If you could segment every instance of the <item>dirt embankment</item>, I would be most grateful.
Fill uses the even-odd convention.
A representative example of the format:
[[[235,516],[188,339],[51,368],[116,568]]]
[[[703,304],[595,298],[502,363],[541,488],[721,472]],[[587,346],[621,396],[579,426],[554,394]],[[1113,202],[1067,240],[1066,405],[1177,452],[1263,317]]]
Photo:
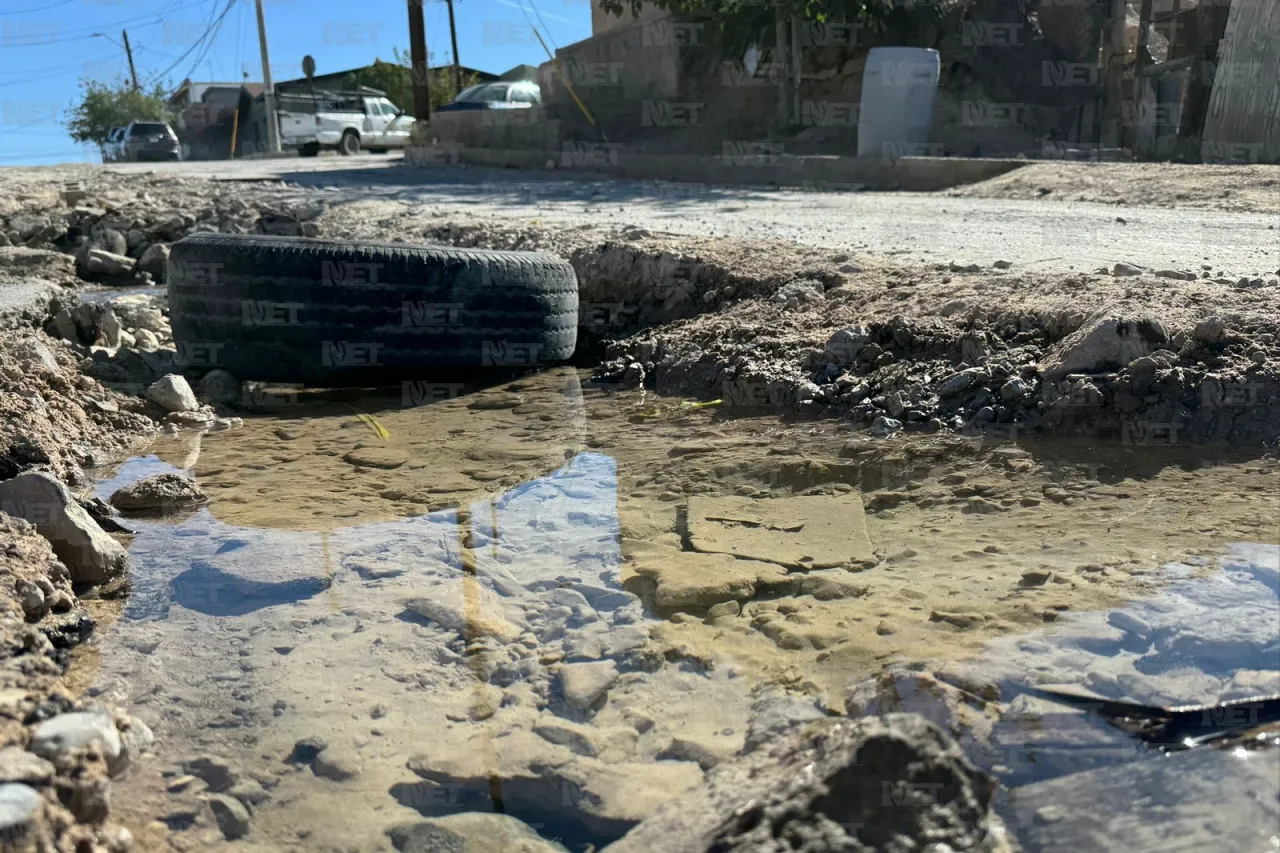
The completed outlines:
[[[948,191],[944,195],[955,197],[1090,202],[1131,206],[1186,207],[1230,211],[1266,213],[1280,212],[1280,165],[1192,165],[1165,163],[1111,163],[1037,162],[990,180]]]

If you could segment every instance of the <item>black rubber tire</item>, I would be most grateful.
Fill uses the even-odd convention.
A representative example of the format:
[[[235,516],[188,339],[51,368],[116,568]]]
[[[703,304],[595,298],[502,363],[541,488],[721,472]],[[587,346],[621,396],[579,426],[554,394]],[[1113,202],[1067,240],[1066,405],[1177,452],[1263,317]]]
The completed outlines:
[[[359,135],[355,131],[347,130],[343,134],[338,144],[338,150],[341,154],[349,156],[359,154],[361,147],[361,141]]]
[[[436,246],[398,246],[288,237],[199,233],[173,244],[167,273],[170,319],[180,363],[194,372],[221,366],[239,379],[319,385],[384,384],[409,377],[464,372],[499,373],[561,362],[572,357],[577,341],[578,283],[571,264],[552,256],[533,252],[482,251]]]

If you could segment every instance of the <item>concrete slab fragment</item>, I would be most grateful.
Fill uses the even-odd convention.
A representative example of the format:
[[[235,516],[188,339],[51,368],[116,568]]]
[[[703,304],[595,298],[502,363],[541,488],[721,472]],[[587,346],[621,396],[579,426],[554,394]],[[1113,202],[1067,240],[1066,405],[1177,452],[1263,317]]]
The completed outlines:
[[[873,560],[872,547],[867,533],[862,500],[855,494],[831,496],[820,495],[773,499],[758,499],[735,497],[690,497],[688,504],[688,536],[691,547],[701,552],[730,554],[736,557],[765,561],[796,568],[828,568]]]

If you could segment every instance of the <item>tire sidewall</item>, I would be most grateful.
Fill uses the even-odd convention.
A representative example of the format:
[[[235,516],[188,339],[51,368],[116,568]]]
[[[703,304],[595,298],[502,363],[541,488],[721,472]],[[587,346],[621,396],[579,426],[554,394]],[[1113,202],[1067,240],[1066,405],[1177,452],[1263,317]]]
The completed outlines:
[[[350,156],[360,153],[361,145],[359,135],[353,131],[346,131],[338,144],[340,153]]]

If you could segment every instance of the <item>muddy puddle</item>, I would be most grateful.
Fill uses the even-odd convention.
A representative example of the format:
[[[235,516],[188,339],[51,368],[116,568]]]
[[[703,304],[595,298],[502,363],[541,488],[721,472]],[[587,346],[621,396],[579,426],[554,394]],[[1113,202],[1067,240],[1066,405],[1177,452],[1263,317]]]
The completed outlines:
[[[133,591],[79,666],[91,692],[128,708],[156,730],[155,758],[121,781],[117,803],[151,823],[146,841],[182,849],[391,850],[387,829],[428,816],[503,811],[571,850],[603,846],[740,749],[763,717],[842,714],[864,680],[887,667],[965,671],[1016,705],[1018,684],[1054,682],[1133,701],[1201,702],[1280,691],[1276,588],[1280,465],[1179,447],[1007,442],[927,435],[878,440],[831,423],[788,423],[586,387],[576,372],[554,371],[483,389],[447,384],[407,386],[395,395],[315,396],[269,388],[238,430],[160,438],[145,455],[99,474],[100,497],[139,478],[176,469],[194,476],[211,500],[192,514],[166,519],[130,519]],[[1027,760],[1028,729],[1010,724],[971,756],[1016,789],[1061,777],[1050,748]],[[244,835],[228,841],[206,802],[220,795],[247,805]],[[1120,766],[1117,743],[1103,743],[1095,766]]]

